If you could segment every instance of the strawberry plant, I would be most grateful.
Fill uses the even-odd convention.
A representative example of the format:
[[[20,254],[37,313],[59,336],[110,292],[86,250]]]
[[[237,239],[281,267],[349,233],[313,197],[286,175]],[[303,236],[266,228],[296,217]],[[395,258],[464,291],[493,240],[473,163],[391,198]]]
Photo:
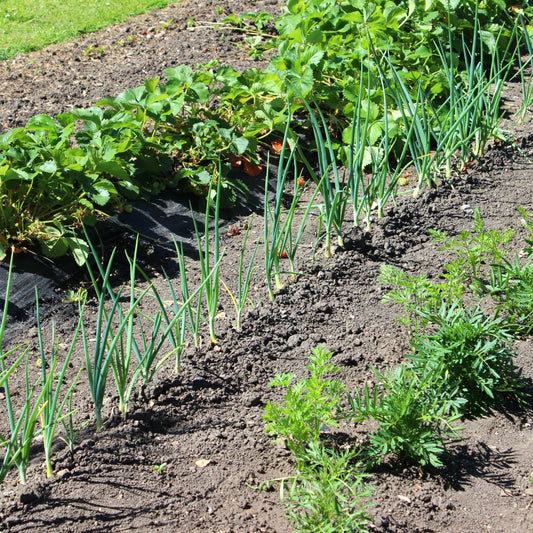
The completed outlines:
[[[244,184],[235,180],[229,171],[236,160],[251,177],[261,172],[259,152],[271,134],[282,135],[291,116],[291,129],[305,134],[312,127],[322,162],[335,165],[337,159],[349,168],[346,192],[336,176],[333,188],[321,175],[325,209],[322,216],[328,240],[332,229],[340,236],[341,219],[348,201],[353,205],[355,225],[362,213],[368,226],[375,199],[381,216],[385,201],[393,195],[399,171],[411,158],[420,176],[431,176],[432,168],[446,166],[456,149],[461,147],[461,158],[479,154],[497,126],[502,84],[516,55],[515,49],[532,13],[528,5],[508,11],[507,4],[499,0],[475,2],[412,1],[400,4],[387,0],[373,2],[324,0],[288,0],[283,14],[274,21],[278,36],[269,35],[263,49],[274,52],[266,70],[249,69],[241,73],[229,67],[218,67],[215,60],[196,69],[183,65],[165,70],[165,80],[150,77],[142,85],[96,102],[95,106],[50,117],[39,114],[22,127],[0,136],[0,258],[12,244],[19,250],[39,244],[41,253],[54,257],[70,252],[81,265],[87,256],[87,246],[74,232],[82,224],[94,223],[96,217],[140,195],[147,197],[173,188],[203,196],[220,180],[221,208],[234,204],[237,190],[246,191]],[[227,16],[223,24],[233,24],[252,36],[255,53],[261,53],[259,41],[271,19],[268,15]],[[315,103],[320,121],[313,121],[303,99]],[[376,178],[365,184],[358,175],[370,166]],[[475,95],[463,98],[457,86]],[[448,43],[445,51],[435,40]],[[521,17],[518,25],[513,18],[517,12]]]

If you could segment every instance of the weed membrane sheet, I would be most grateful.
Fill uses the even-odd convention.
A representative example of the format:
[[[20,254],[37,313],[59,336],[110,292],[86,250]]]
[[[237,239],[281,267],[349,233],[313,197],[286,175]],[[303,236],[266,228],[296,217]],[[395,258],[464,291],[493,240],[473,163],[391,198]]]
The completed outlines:
[[[96,228],[89,230],[89,236],[97,251],[106,256],[115,248],[120,250],[126,247],[133,250],[137,236],[141,244],[139,261],[158,267],[166,258],[175,256],[175,243],[181,243],[187,255],[196,256],[197,242],[193,220],[195,218],[199,232],[203,232],[204,216],[199,210],[194,208],[190,198],[166,193],[149,201],[139,200],[131,202],[132,210],[115,214],[97,223]],[[8,312],[11,318],[26,319],[35,303],[35,290],[37,289],[41,302],[54,302],[61,298],[60,294],[83,278],[87,268],[77,266],[72,257],[64,257],[52,260],[34,252],[29,252],[15,255]],[[249,193],[246,197],[240,195],[234,209],[221,211],[220,224],[223,228],[238,216],[244,216],[259,209],[263,201],[264,193],[264,173],[250,184]],[[9,269],[9,262],[0,263],[0,304],[3,308]],[[271,164],[269,172],[272,176],[276,176],[276,166]],[[270,193],[276,187],[273,179],[269,186]]]

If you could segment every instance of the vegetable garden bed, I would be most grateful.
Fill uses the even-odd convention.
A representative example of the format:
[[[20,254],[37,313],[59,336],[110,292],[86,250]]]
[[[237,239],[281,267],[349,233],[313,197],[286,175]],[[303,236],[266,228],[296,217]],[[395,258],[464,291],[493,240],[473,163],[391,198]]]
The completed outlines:
[[[514,229],[516,234],[504,246],[509,261],[522,252],[531,236],[517,207],[533,212],[530,117],[526,116],[516,143],[494,143],[485,154],[435,189],[422,189],[418,195],[405,194],[385,206],[383,219],[372,210],[370,232],[343,223],[343,246],[332,244],[329,258],[316,243],[317,216],[302,209],[295,212],[295,228],[307,215],[310,221],[302,235],[294,268],[289,268],[291,247],[271,241],[274,219],[260,209],[253,215],[237,218],[220,232],[220,304],[206,310],[198,347],[190,340],[181,353],[177,375],[174,352],[149,383],[133,386],[125,421],[117,409],[124,406],[110,377],[102,399],[102,428],[96,431],[91,393],[82,373],[73,395],[74,427],[80,431],[70,448],[59,438],[53,442],[50,465],[55,475],[47,480],[42,451],[45,433],[32,443],[26,484],[20,484],[14,469],[2,484],[1,524],[7,531],[288,531],[292,528],[279,497],[279,482],[267,488],[263,482],[294,475],[302,460],[265,433],[264,413],[268,402],[283,403],[285,390],[268,386],[276,374],[295,373],[294,383],[308,377],[309,356],[318,345],[333,353],[332,362],[340,369],[326,377],[342,382],[349,392],[391,390],[373,374],[404,364],[413,352],[409,327],[396,321],[402,316],[402,307],[380,303],[392,286],[377,282],[384,265],[393,266],[414,277],[426,276],[430,282],[441,283],[445,268],[457,255],[454,250],[440,251],[429,230],[445,231],[450,238],[465,231],[474,236],[477,209],[486,227],[476,233]],[[372,531],[526,531],[533,528],[531,479],[533,462],[531,402],[497,404],[492,413],[476,418],[471,413],[456,422],[461,440],[445,439],[446,453],[431,461],[431,454],[398,445],[385,451],[381,461],[371,461],[365,481],[376,489],[361,501],[375,504],[365,510],[372,518],[365,527]],[[166,305],[175,299],[169,287],[179,288],[179,257],[184,261],[191,291],[208,281],[194,253],[153,255],[149,239],[141,239],[137,256]],[[79,291],[77,285],[60,288],[58,296],[40,305],[43,345],[50,346],[53,321],[55,325],[61,363],[64,359],[78,323]],[[126,316],[114,316],[128,325],[127,304],[148,290],[134,318],[155,317],[162,307],[142,275],[137,277],[137,291],[131,292],[130,262],[135,253],[135,238],[122,239],[108,273],[114,292],[126,281],[122,296]],[[319,439],[340,455],[349,449],[370,450],[368,437],[376,431],[376,417],[358,423],[345,417],[336,427],[334,423],[318,426]],[[153,62],[148,38],[145,47],[134,48],[138,64],[147,65],[139,80],[130,77],[131,56],[123,55],[114,69],[128,77],[126,82],[107,74],[102,78],[108,86],[75,103],[89,105],[119,85],[121,90],[161,73],[151,70]],[[113,302],[105,298],[107,255],[100,276],[91,262],[104,307],[90,291],[84,314],[86,347],[92,355],[98,338],[94,326]],[[39,331],[34,317],[26,318],[9,333],[9,347],[28,340],[28,371],[37,377],[47,367],[39,355]],[[524,390],[531,392],[531,337],[526,330],[511,343],[516,366],[523,369]],[[155,19],[144,18],[88,37],[118,58],[113,42],[125,27],[135,28],[139,40]],[[259,266],[252,271],[241,328],[236,328],[234,303],[238,292],[238,271],[245,273],[252,256]],[[282,285],[271,300],[263,270],[270,252],[279,260]],[[83,343],[75,343],[64,383],[72,383],[86,359]],[[302,207],[313,198],[315,189],[308,173],[304,183],[287,179]],[[14,407],[19,410],[25,397],[23,372],[10,376],[9,389]],[[189,7],[174,6],[153,17],[200,20]],[[28,103],[29,113],[66,111],[71,102],[58,96],[49,109]],[[193,33],[198,58],[211,46],[212,33]],[[9,127],[28,120],[23,110],[2,112],[2,121]],[[184,33],[167,31],[160,41],[170,48],[184,45]],[[66,44],[53,48],[66,72],[75,58],[60,54],[74,45]],[[516,84],[505,91],[511,112],[522,96]],[[270,203],[290,207],[293,195],[270,196]],[[411,191],[418,181],[411,169],[402,190]],[[208,325],[211,314],[217,343],[210,342]],[[85,61],[87,68],[106,59],[104,54]],[[250,179],[249,184],[260,191],[263,175]],[[474,266],[485,271],[498,254]],[[487,314],[494,304],[485,296],[481,304]],[[214,245],[212,233],[197,243],[202,250],[206,242]],[[15,73],[21,63],[27,71],[27,59],[17,59],[13,65]],[[45,51],[30,56],[39,61],[52,52]],[[204,256],[214,267],[217,252]],[[206,3],[204,14],[221,4]],[[348,515],[350,499],[339,514]],[[241,2],[243,9],[259,3]],[[284,270],[298,271],[295,278]],[[408,325],[415,328],[416,314]],[[7,421],[0,425],[5,435]],[[2,83],[10,83],[8,72]]]

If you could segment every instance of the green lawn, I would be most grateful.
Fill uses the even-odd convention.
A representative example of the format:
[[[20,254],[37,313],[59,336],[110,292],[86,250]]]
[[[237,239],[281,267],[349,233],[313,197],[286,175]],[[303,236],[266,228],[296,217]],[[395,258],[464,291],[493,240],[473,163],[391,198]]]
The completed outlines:
[[[66,40],[75,36],[80,33],[87,33],[152,9],[164,7],[179,0],[0,0],[0,59],[6,59],[19,53],[41,48],[49,44]]]

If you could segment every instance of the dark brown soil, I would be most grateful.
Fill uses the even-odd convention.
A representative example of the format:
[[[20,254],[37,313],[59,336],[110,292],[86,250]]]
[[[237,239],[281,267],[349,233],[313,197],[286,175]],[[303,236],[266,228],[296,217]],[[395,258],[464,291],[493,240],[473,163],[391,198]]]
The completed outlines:
[[[179,376],[170,362],[145,389],[136,391],[127,421],[117,417],[114,385],[110,380],[105,405],[106,426],[97,433],[91,424],[82,432],[72,455],[58,443],[54,457],[56,477],[46,480],[38,444],[28,472],[28,485],[20,485],[14,470],[0,488],[0,529],[15,532],[181,531],[200,532],[290,532],[277,490],[258,492],[260,482],[290,474],[294,467],[289,453],[264,434],[263,408],[270,399],[280,399],[280,392],[267,386],[277,372],[293,372],[303,378],[310,350],[321,343],[335,353],[334,362],[343,369],[338,377],[352,389],[372,379],[372,366],[380,369],[400,363],[409,349],[404,329],[395,320],[401,310],[380,304],[384,290],[375,282],[381,263],[396,264],[414,274],[438,275],[449,257],[439,252],[427,236],[430,228],[447,230],[451,235],[472,227],[471,208],[479,208],[488,228],[517,228],[516,249],[522,244],[524,236],[516,206],[520,205],[533,212],[532,175],[533,138],[529,121],[522,129],[517,145],[496,146],[452,183],[417,196],[402,195],[382,220],[375,220],[370,235],[353,230],[344,247],[327,260],[319,252],[313,261],[314,227],[311,223],[299,253],[300,274],[270,302],[258,267],[242,331],[235,331],[230,300],[223,295],[217,325],[219,342],[213,345],[205,338],[201,348],[186,347]],[[451,458],[442,469],[420,469],[391,462],[368,480],[375,487],[372,530],[386,532],[524,532],[533,530],[533,426],[533,416],[528,412],[498,413],[477,421],[464,421],[464,440],[450,445]],[[217,20],[216,7],[229,11],[278,9],[278,2],[208,2],[185,2],[69,43],[0,64],[0,121],[7,127],[19,125],[37,112],[58,113],[72,106],[89,105],[103,95],[135,86],[175,63],[203,63],[213,57],[245,67],[251,63],[221,42],[220,32],[186,31],[186,19]],[[69,343],[76,320],[73,304],[57,304],[46,312],[45,331],[55,317],[62,343]],[[233,288],[243,234],[224,237],[223,280]],[[533,378],[532,339],[516,342],[517,364],[523,367],[525,378]],[[79,424],[92,416],[90,399],[82,378],[75,397]],[[30,364],[38,358],[36,322],[27,320],[21,339],[31,342]],[[254,218],[249,242],[262,238],[260,217]],[[106,47],[100,55],[82,55],[89,45]],[[164,281],[156,264],[153,282],[163,291]],[[89,302],[86,317],[89,325],[96,314],[94,300]],[[73,376],[84,362],[80,350],[73,360]],[[158,20],[175,20],[172,30],[159,29]],[[115,45],[127,35],[137,36],[126,46]],[[337,432],[350,435],[355,429],[345,424]],[[167,463],[160,473],[152,467]],[[174,262],[170,259],[164,265],[170,270]],[[190,261],[192,273],[198,268]]]

